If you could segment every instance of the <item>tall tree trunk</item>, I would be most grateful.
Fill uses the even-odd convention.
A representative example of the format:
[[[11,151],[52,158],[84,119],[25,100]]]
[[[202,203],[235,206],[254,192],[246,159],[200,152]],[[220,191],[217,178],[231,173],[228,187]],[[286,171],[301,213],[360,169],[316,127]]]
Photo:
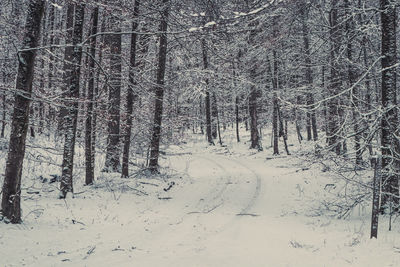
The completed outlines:
[[[96,84],[94,88],[93,112],[92,125],[92,130],[91,143],[92,147],[91,149],[93,160],[95,160],[96,151],[97,127],[97,111],[99,94],[100,80],[100,75],[102,72],[100,68],[97,69],[95,81],[96,79]],[[103,61],[103,53],[105,36],[104,35],[100,37],[98,61],[98,65],[99,63],[100,67]],[[106,19],[104,15],[101,22],[100,32],[105,32],[106,24]]]
[[[331,49],[330,56],[331,70],[331,74],[329,88],[330,95],[333,97],[328,103],[328,130],[327,134],[328,138],[328,145],[338,156],[341,152],[341,147],[339,141],[339,134],[340,129],[339,124],[339,113],[338,109],[339,101],[339,96],[334,97],[334,96],[338,94],[340,90],[341,83],[340,79],[341,79],[339,71],[338,59],[340,51],[340,45],[339,41],[340,37],[338,19],[338,0],[331,0],[330,23],[330,35]]]
[[[202,96],[200,96],[199,103],[199,109],[200,121],[199,119],[200,123],[200,127],[201,133],[203,136],[204,132],[203,116],[203,111]]]
[[[217,100],[215,92],[213,92],[213,100],[216,112],[216,123],[218,134],[219,142],[222,147],[221,131],[220,130],[220,122],[218,109]]]
[[[158,171],[159,147],[161,134],[161,130],[163,107],[163,102],[166,65],[167,51],[167,33],[166,33],[168,25],[167,23],[169,12],[169,0],[162,0],[163,5],[162,16],[160,24],[160,36],[159,53],[157,75],[157,86],[155,92],[155,109],[153,129],[152,137],[151,142],[151,146],[149,166],[150,171],[154,173]]]
[[[85,161],[86,169],[85,184],[88,185],[93,184],[94,178],[94,170],[95,156],[92,150],[93,146],[92,144],[93,128],[93,110],[95,73],[95,63],[96,49],[97,39],[95,35],[90,41],[90,57],[88,58],[89,62],[88,84],[87,101],[88,101],[87,108],[85,126],[86,124],[85,135]],[[98,28],[98,19],[99,7],[95,6],[92,12],[91,19],[92,24],[90,32],[91,36],[97,34]]]
[[[278,121],[279,113],[278,114],[279,106],[277,93],[278,91],[278,65],[276,52],[277,51],[273,50],[273,62],[274,66],[273,81],[273,117],[272,121],[273,127],[273,155],[279,155],[279,149],[278,145],[279,137]]]
[[[239,115],[239,98],[237,95],[235,98],[235,114],[236,128],[236,132],[237,142],[240,142],[239,127],[240,120]]]
[[[123,157],[122,170],[122,177],[129,177],[129,155],[131,139],[132,125],[132,121],[133,103],[137,97],[137,93],[134,93],[134,90],[137,85],[135,76],[136,66],[136,56],[137,36],[136,32],[138,27],[138,22],[139,12],[140,0],[135,0],[133,14],[132,32],[131,39],[130,62],[129,83],[127,95],[127,116],[126,129],[124,137]]]
[[[49,15],[48,20],[49,18],[49,30],[48,32],[50,36],[49,41],[49,45],[53,45],[54,43],[55,29],[55,9],[56,9],[54,5],[50,4],[50,8]],[[54,48],[50,47],[48,71],[48,87],[50,91],[55,89],[52,88],[53,86],[54,58],[53,54],[54,52]],[[52,127],[53,115],[55,111],[51,105],[49,105],[49,117],[47,120],[48,136],[50,136],[50,132],[52,131]]]
[[[0,138],[4,138],[5,134],[6,116],[7,103],[6,100],[6,91],[4,90],[2,94],[2,124],[1,129]],[[3,70],[3,84],[6,85],[6,77],[5,70],[4,68]],[[5,66],[3,67],[5,68]]]
[[[348,71],[349,87],[353,86],[357,81],[357,71],[354,66],[353,59],[353,52],[352,37],[354,34],[354,20],[352,16],[351,8],[349,0],[345,0],[346,13],[347,17],[346,23],[347,41],[347,53],[348,67]],[[353,90],[350,93],[350,99],[352,107],[353,124],[354,138],[354,148],[356,155],[355,163],[358,167],[362,164],[362,160],[361,139],[361,135],[359,132],[360,127],[359,104],[359,99],[358,86],[354,86]]]
[[[308,16],[308,8],[306,2],[300,7],[302,18],[302,24],[303,38],[305,58],[305,79],[307,86],[307,104],[308,108],[307,117],[307,139],[317,141],[318,137],[316,121],[316,117],[314,105],[314,99],[312,91],[313,89],[313,81],[311,65],[311,61],[309,39],[310,39],[309,34],[309,28],[307,24]],[[310,137],[312,132],[312,138]]]
[[[1,214],[7,218],[12,223],[21,223],[21,211],[20,207],[21,193],[21,180],[26,138],[29,120],[29,109],[32,90],[32,83],[34,75],[34,67],[36,50],[28,50],[38,46],[40,38],[41,23],[45,5],[45,1],[41,0],[31,0],[29,3],[22,46],[23,50],[18,53],[19,63],[16,84],[16,90],[21,93],[15,95],[14,110],[12,121],[8,155],[6,163],[4,182],[2,192]]]
[[[364,112],[368,113],[368,114],[367,119],[363,121],[363,126],[367,129],[369,128],[369,124],[372,118],[372,115],[368,112],[372,109],[371,102],[371,95],[372,94],[368,93],[364,96],[366,97],[364,107]],[[370,66],[368,62],[367,46],[368,38],[367,40],[367,35],[365,32],[361,40],[361,42],[362,53],[363,57],[364,71],[368,71],[368,69]],[[373,139],[373,136],[369,137],[368,135],[369,135],[368,131],[364,131],[363,133],[363,137],[366,141],[366,146],[368,149],[371,159],[370,158],[371,167],[373,164],[372,156],[373,154],[373,150],[371,141],[369,141]],[[365,77],[365,86],[366,92],[372,92],[370,80],[371,79],[370,74],[369,72]],[[365,17],[360,14],[359,17],[359,21],[360,25],[364,25],[366,20]],[[358,0],[358,8],[362,8],[362,0]],[[364,150],[364,148],[361,153],[361,155]]]
[[[399,158],[400,148],[397,136],[399,136],[398,125],[397,94],[396,82],[397,76],[396,63],[397,65],[396,24],[396,15],[395,1],[387,0],[380,0],[381,18],[382,44],[382,58],[381,62],[382,68],[382,77],[381,94],[382,108],[383,112],[381,122],[381,141],[382,163],[382,212],[386,212],[390,208],[391,213],[393,208],[398,211],[399,197]]]
[[[206,90],[205,103],[206,123],[206,130],[207,140],[210,145],[214,145],[214,143],[212,135],[212,131],[211,110],[211,104],[209,88],[209,81],[207,77],[206,79]],[[204,70],[208,70],[208,56],[206,43],[205,39],[202,39],[202,46],[203,66]]]
[[[253,149],[257,149],[261,152],[262,148],[260,144],[258,128],[257,115],[257,93],[256,88],[252,87],[249,97],[249,106],[250,126],[251,144],[250,148]]]
[[[60,193],[59,197],[62,199],[65,198],[68,192],[73,192],[73,168],[77,125],[79,92],[81,67],[82,47],[79,45],[82,41],[82,37],[84,18],[84,14],[85,4],[75,4],[75,9],[73,35],[72,39],[73,45],[71,68],[72,70],[66,78],[66,84],[68,85],[69,97],[70,102],[67,109],[67,114],[64,119],[64,131],[65,135],[63,159],[62,164],[62,171],[60,187]]]
[[[217,128],[217,119],[218,113],[217,108],[217,104],[216,99],[212,96],[216,93],[214,92],[213,91],[210,102],[211,104],[211,126],[212,138],[215,139],[216,139],[218,135]]]
[[[121,172],[120,157],[120,114],[121,92],[121,74],[122,70],[121,45],[121,33],[121,24],[120,11],[116,14],[112,14],[109,22],[111,27],[112,31],[117,33],[109,36],[108,44],[111,52],[110,63],[109,97],[108,104],[108,111],[109,115],[108,126],[108,130],[107,147],[105,165],[104,171],[111,172]]]
[[[75,6],[72,4],[67,4],[66,23],[66,35],[65,39],[66,45],[64,51],[64,64],[63,68],[64,72],[63,76],[64,83],[69,79],[66,78],[71,76],[72,68],[71,61],[72,63],[72,55],[73,51],[72,42],[74,26],[74,10]],[[58,126],[57,131],[58,135],[62,135],[64,128],[64,119],[67,114],[67,110],[68,104],[64,101],[59,111],[58,120]],[[69,84],[64,84],[64,89],[63,89],[62,93],[63,99],[69,94],[68,89]]]

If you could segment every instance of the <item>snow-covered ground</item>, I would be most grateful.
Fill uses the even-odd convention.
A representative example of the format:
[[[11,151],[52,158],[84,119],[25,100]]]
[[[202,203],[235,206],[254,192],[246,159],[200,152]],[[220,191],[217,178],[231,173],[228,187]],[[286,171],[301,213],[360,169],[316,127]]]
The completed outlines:
[[[298,153],[309,147],[301,147],[293,140],[293,155],[272,157],[270,148],[260,152],[250,151],[247,144],[234,142],[234,136],[228,134],[224,137],[227,147],[208,147],[202,136],[193,135],[185,145],[168,147],[162,161],[162,175],[155,177],[140,174],[130,179],[122,179],[117,175],[99,174],[95,185],[91,187],[82,187],[83,177],[75,182],[77,195],[65,200],[57,200],[57,184],[43,183],[25,173],[23,192],[23,225],[0,224],[0,266],[215,266],[400,266],[400,230],[395,219],[391,233],[387,231],[388,225],[387,218],[380,219],[379,240],[369,240],[370,220],[370,207],[356,207],[346,219],[336,219],[321,210],[321,199],[328,197],[331,190],[337,186],[332,173],[321,170],[321,166],[317,164],[310,165],[305,156]]]

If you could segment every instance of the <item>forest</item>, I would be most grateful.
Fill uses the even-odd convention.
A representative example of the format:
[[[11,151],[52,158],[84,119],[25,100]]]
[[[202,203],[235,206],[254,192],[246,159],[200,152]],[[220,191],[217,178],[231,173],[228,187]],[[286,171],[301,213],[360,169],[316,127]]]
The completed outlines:
[[[55,0],[0,0],[0,266],[218,266],[400,266],[400,108],[400,19],[400,0]]]

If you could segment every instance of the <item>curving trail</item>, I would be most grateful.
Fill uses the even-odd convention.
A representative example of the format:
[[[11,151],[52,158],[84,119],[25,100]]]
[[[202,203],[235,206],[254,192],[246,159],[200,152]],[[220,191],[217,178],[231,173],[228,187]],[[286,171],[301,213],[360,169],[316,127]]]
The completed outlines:
[[[137,196],[130,194],[117,193],[118,200],[108,193],[88,195],[68,200],[68,206],[50,199],[45,203],[48,207],[45,212],[53,212],[57,219],[24,225],[22,230],[11,226],[6,233],[0,230],[0,266],[144,266],[181,267],[204,266],[208,267],[277,266],[399,266],[390,249],[384,250],[381,243],[375,256],[389,263],[385,265],[369,265],[370,256],[373,247],[361,239],[360,230],[353,235],[346,221],[332,222],[304,216],[305,206],[309,204],[303,196],[307,193],[304,173],[298,171],[300,165],[291,158],[279,157],[265,160],[267,153],[258,155],[218,153],[206,146],[170,155],[163,163],[176,171],[175,186],[166,191],[160,186],[157,195]],[[362,246],[354,247],[354,242],[360,239]],[[8,258],[9,254],[22,255],[13,259]],[[71,225],[71,216],[80,222]],[[149,181],[150,186],[158,186]],[[362,229],[359,225],[353,229]]]

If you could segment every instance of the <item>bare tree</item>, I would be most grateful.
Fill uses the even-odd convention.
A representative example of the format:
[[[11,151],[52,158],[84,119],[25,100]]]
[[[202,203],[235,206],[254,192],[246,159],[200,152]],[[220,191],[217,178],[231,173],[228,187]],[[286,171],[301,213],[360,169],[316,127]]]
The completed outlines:
[[[28,127],[30,102],[32,90],[32,83],[34,75],[34,66],[36,54],[36,50],[31,48],[37,48],[40,37],[41,23],[45,5],[45,1],[41,0],[31,0],[29,3],[25,26],[25,32],[22,44],[22,50],[18,53],[19,63],[16,84],[16,88],[17,92],[15,96],[14,111],[12,119],[9,149],[6,166],[3,188],[1,211],[2,215],[6,217],[11,223],[21,223],[21,210],[20,206],[21,194],[21,181],[23,161],[25,152],[25,144]]]
[[[130,64],[131,68],[129,74],[129,85],[127,95],[127,120],[125,133],[124,138],[123,156],[122,171],[122,177],[128,177],[129,173],[129,155],[131,140],[133,107],[133,103],[137,98],[137,94],[134,93],[134,88],[137,84],[135,76],[136,66],[136,56],[137,52],[136,50],[138,35],[136,32],[138,27],[139,8],[140,4],[140,0],[135,0],[133,14],[132,30],[131,41],[130,60]]]
[[[92,184],[94,180],[94,170],[95,156],[92,143],[93,141],[93,111],[94,103],[93,105],[94,97],[95,69],[95,64],[96,48],[97,40],[96,36],[98,29],[98,21],[99,7],[95,6],[92,12],[91,19],[92,24],[91,28],[90,33],[93,36],[90,41],[89,71],[87,97],[88,102],[87,107],[85,137],[85,155],[86,169],[85,184],[88,185]]]
[[[399,200],[399,166],[400,144],[398,139],[399,133],[398,123],[397,94],[396,82],[397,78],[397,72],[396,67],[397,61],[396,28],[396,15],[395,1],[387,0],[380,0],[381,18],[382,44],[382,58],[381,62],[382,66],[382,75],[381,96],[383,115],[382,113],[381,126],[382,131],[381,136],[382,168],[382,186],[381,211],[384,212],[398,210]]]
[[[159,147],[161,135],[161,129],[163,108],[164,86],[164,80],[166,68],[167,48],[167,33],[169,9],[169,0],[162,0],[162,17],[160,23],[160,39],[158,61],[157,78],[156,83],[157,85],[155,89],[155,104],[153,128],[152,135],[150,151],[150,155],[149,168],[152,172],[158,172]]]
[[[82,42],[82,38],[85,4],[74,4],[75,6],[74,27],[72,40],[74,49],[72,53],[71,72],[66,77],[66,83],[68,86],[68,98],[70,102],[67,109],[67,114],[64,119],[64,130],[65,134],[64,149],[62,167],[62,172],[59,198],[65,198],[68,192],[73,192],[73,168],[75,148],[76,133],[78,114],[78,105],[81,68],[82,48],[79,44]]]

